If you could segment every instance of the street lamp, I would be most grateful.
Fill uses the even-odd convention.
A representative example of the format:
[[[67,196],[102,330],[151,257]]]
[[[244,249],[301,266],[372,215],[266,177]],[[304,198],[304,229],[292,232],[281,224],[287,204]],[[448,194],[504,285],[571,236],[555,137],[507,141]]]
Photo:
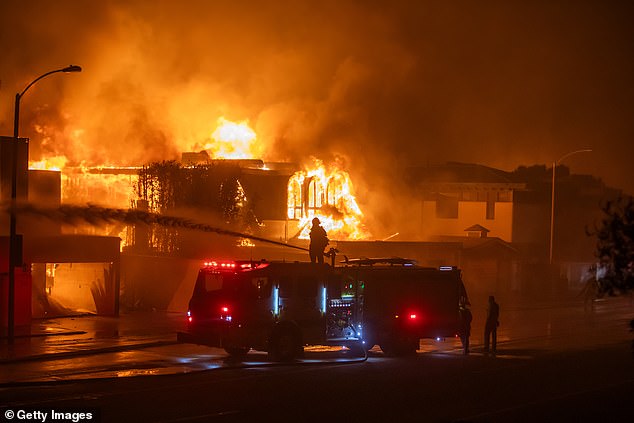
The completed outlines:
[[[81,67],[76,65],[71,65],[66,67],[47,72],[34,80],[21,92],[16,94],[15,99],[14,127],[13,136],[14,140],[13,144],[11,164],[11,199],[10,222],[9,269],[8,298],[8,339],[11,344],[14,340],[15,318],[15,265],[18,260],[15,206],[17,195],[17,174],[19,119],[20,101],[30,87],[40,80],[52,74],[61,72],[66,73],[77,72],[81,72]]]
[[[573,151],[566,154],[557,160],[553,162],[552,171],[551,201],[550,231],[549,254],[549,263],[552,264],[553,262],[553,249],[554,227],[554,221],[555,199],[555,177],[556,167],[561,161],[570,156],[578,153],[587,152],[592,152],[592,149],[583,149],[579,150]]]

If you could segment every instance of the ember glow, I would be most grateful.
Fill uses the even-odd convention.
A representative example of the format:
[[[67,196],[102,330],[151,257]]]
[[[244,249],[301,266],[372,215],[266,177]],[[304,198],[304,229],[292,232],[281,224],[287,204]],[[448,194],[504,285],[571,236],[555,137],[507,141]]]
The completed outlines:
[[[327,168],[322,161],[315,159],[313,165],[305,170],[296,172],[289,180],[288,189],[288,207],[287,216],[291,219],[299,219],[299,227],[301,231],[298,238],[308,239],[312,219],[317,216],[328,233],[330,239],[337,240],[349,239],[356,240],[370,238],[370,234],[363,223],[363,214],[357,204],[352,183],[348,173],[336,165],[332,165]]]

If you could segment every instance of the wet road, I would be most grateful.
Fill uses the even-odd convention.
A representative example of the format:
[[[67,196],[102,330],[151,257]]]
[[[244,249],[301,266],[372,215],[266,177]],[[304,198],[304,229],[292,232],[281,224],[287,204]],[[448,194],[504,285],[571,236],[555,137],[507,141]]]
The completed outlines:
[[[74,361],[72,374],[64,373],[65,368],[71,368],[65,360],[3,365],[23,380],[38,380],[44,373],[55,374],[64,382],[0,388],[1,403],[15,407],[95,407],[101,413],[102,421],[264,421],[273,420],[390,421],[409,419],[416,421],[599,421],[622,421],[623,415],[632,412],[631,399],[634,394],[634,361],[629,343],[632,337],[626,327],[633,314],[631,302],[622,299],[597,303],[594,311],[586,312],[578,305],[502,308],[499,353],[495,358],[479,353],[481,313],[474,309],[473,355],[465,357],[460,353],[458,341],[451,339],[444,342],[424,341],[418,354],[408,358],[387,358],[377,351],[364,361],[350,352],[310,353],[303,362],[290,365],[270,365],[262,353],[250,352],[246,365],[229,362],[221,350],[190,345],[176,345],[83,357],[81,367]],[[124,377],[134,375],[151,375],[147,377]]]
[[[628,297],[595,302],[593,309],[584,309],[583,304],[576,302],[559,305],[523,306],[510,307],[502,310],[498,341],[500,345],[500,355],[511,349],[534,350],[541,353],[579,349],[621,341],[627,338],[626,326],[634,314],[634,306]],[[17,363],[1,366],[3,374],[2,381],[15,382],[30,382],[73,379],[108,378],[186,373],[235,366],[221,349],[185,344],[176,344],[157,347],[119,351],[107,353],[80,355],[62,359]],[[439,341],[422,339],[418,355],[431,353],[461,355],[460,342],[456,338]],[[332,352],[325,354],[318,349],[307,349],[306,363],[316,360],[349,360],[355,362],[362,357],[349,351],[340,353]],[[482,342],[485,311],[474,308],[471,342],[473,353],[477,355]],[[248,356],[246,364],[255,366],[268,364],[266,354],[253,351]],[[382,357],[380,350],[376,347],[369,357]]]

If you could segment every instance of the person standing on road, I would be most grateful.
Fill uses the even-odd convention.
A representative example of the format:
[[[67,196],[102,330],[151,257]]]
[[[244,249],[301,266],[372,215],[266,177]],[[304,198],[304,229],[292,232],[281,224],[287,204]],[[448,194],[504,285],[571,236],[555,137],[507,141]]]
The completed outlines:
[[[329,242],[326,230],[320,225],[320,221],[316,216],[312,221],[312,226],[310,230],[310,238],[309,253],[312,264],[316,262],[320,264],[324,264],[324,251]]]
[[[488,300],[487,315],[485,324],[484,339],[484,350],[487,354],[489,351],[490,340],[491,342],[491,349],[494,354],[496,353],[497,339],[497,328],[499,325],[499,305],[495,301],[494,295],[490,295]]]
[[[463,306],[461,306],[459,311],[460,315],[460,333],[459,333],[462,343],[465,355],[469,354],[469,341],[471,326],[472,318],[472,314],[466,304]]]

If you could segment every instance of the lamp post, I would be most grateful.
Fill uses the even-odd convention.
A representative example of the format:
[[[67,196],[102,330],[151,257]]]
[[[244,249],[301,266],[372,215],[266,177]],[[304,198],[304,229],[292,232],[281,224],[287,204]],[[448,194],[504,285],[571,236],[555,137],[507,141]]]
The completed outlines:
[[[552,264],[553,262],[553,249],[554,227],[554,221],[555,199],[555,179],[556,167],[561,161],[570,156],[574,154],[585,152],[592,152],[592,149],[583,149],[579,150],[573,151],[566,154],[557,160],[553,162],[552,171],[551,201],[550,229],[549,254],[549,263]]]
[[[40,80],[52,74],[61,72],[66,73],[77,72],[81,72],[81,67],[76,65],[71,65],[66,67],[48,72],[40,76],[27,85],[25,89],[21,92],[16,94],[15,98],[13,142],[11,165],[11,204],[10,217],[9,262],[8,304],[8,339],[11,344],[14,340],[15,320],[15,266],[18,259],[16,225],[15,205],[17,197],[17,173],[19,121],[20,101],[30,87]]]

